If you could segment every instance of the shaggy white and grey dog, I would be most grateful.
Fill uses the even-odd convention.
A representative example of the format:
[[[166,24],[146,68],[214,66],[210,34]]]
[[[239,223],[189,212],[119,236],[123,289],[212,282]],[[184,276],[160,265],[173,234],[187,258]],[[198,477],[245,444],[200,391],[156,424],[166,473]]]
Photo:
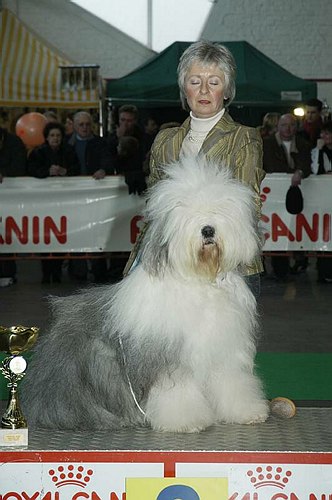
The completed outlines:
[[[257,330],[256,301],[240,273],[241,266],[251,262],[259,250],[254,211],[253,195],[250,188],[232,179],[228,170],[201,160],[190,159],[165,167],[167,177],[150,190],[144,216],[148,226],[141,248],[139,264],[120,282],[114,285],[87,288],[71,296],[51,299],[54,319],[49,332],[41,336],[22,387],[22,406],[30,427],[49,427],[63,429],[113,429],[129,426],[149,425],[156,430],[179,432],[197,432],[217,422],[245,424],[264,421],[268,415],[268,404],[264,396],[260,381],[254,373],[255,335]]]

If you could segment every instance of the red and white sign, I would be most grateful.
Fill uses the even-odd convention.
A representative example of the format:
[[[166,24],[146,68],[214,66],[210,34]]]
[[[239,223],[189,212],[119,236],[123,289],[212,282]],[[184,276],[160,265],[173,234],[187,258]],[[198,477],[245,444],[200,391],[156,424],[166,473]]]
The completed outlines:
[[[125,486],[127,478],[182,478],[228,478],[228,500],[332,500],[332,453],[260,452],[166,452],[66,451],[60,452],[0,451],[0,500],[126,500]]]
[[[141,224],[141,212],[146,200],[136,195],[128,195],[128,189],[122,177],[118,176],[110,176],[104,179],[96,181],[88,177],[52,178],[45,179],[25,178],[6,178],[0,186],[0,253],[96,252],[127,252],[131,250],[139,232]],[[266,240],[263,251],[291,251],[295,250],[318,251],[332,251],[332,205],[331,201],[332,183],[332,176],[312,176],[302,181],[301,188],[304,200],[304,209],[301,214],[291,215],[286,210],[285,204],[286,194],[290,184],[290,174],[269,174],[263,182],[261,193],[262,203],[262,227]]]
[[[332,251],[332,204],[331,200],[332,184],[332,176],[328,175],[322,176],[312,176],[302,181],[300,188],[303,196],[304,204],[303,212],[297,215],[292,215],[286,211],[285,202],[287,192],[290,186],[290,174],[271,174],[266,176],[261,186],[262,214],[261,226],[265,237],[264,251],[291,251],[296,250],[319,251]]]
[[[113,252],[130,251],[139,231],[140,219],[139,215],[144,204],[143,198],[135,195],[128,195],[128,187],[120,176],[111,176],[101,180],[81,177],[37,179],[33,178],[6,178],[0,186],[0,253],[7,253],[90,252]]]

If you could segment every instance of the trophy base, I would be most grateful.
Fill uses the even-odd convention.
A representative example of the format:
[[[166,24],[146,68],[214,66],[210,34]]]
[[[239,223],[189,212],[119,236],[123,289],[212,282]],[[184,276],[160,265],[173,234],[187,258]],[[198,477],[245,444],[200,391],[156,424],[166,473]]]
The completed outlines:
[[[0,447],[28,447],[28,428],[22,428],[20,429],[0,429]]]

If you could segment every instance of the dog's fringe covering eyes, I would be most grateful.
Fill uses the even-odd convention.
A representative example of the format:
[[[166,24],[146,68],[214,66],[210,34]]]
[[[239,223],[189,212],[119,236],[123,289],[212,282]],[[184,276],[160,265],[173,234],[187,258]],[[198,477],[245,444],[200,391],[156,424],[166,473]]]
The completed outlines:
[[[31,428],[41,427],[82,430],[112,430],[127,427],[150,426],[156,431],[179,432],[197,432],[219,422],[234,423],[264,422],[268,415],[268,406],[259,380],[254,372],[255,340],[258,326],[255,300],[239,271],[240,267],[251,263],[259,250],[251,189],[232,179],[228,170],[199,160],[188,159],[165,167],[165,178],[150,190],[144,216],[148,226],[139,252],[138,261],[125,278],[117,284],[86,288],[68,297],[54,297],[49,300],[54,314],[48,330],[41,336],[21,387],[23,411]]]

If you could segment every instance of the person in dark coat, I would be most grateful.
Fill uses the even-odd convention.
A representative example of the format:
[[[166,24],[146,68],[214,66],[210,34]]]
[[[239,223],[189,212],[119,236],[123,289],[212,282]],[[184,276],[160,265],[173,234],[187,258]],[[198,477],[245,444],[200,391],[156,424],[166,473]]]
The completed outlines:
[[[59,176],[66,176],[79,175],[80,171],[80,166],[78,158],[74,148],[70,145],[64,142],[64,137],[65,133],[64,128],[60,123],[54,122],[48,122],[45,127],[43,133],[45,139],[45,143],[31,151],[28,160],[28,174],[35,177],[40,178]]]
[[[4,128],[0,127],[0,183],[5,182],[5,177],[11,177],[26,176],[26,170],[27,152],[24,144],[18,136],[9,132]],[[16,282],[16,277],[17,269],[16,262],[13,258],[9,259],[0,260],[0,287],[4,286],[8,286]],[[12,254],[2,254],[2,256],[12,256]]]
[[[263,166],[266,173],[274,173],[278,172],[292,174],[291,185],[297,185],[301,184],[301,179],[309,176],[311,172],[311,149],[310,145],[307,141],[297,134],[297,122],[295,117],[290,114],[285,114],[280,117],[278,124],[277,132],[263,139]]]
[[[73,147],[64,142],[65,132],[64,128],[60,123],[54,122],[48,122],[45,127],[43,133],[45,139],[45,143],[31,151],[28,160],[28,174],[35,177],[39,178],[71,176],[79,174],[79,160]],[[61,283],[61,270],[63,261],[61,258],[47,259],[41,259],[42,275],[42,283]]]
[[[323,123],[322,114],[323,102],[316,98],[312,98],[306,102],[305,107],[305,115],[301,130],[299,130],[299,134],[306,140],[310,143],[311,147],[316,147],[318,141],[320,137],[320,134]]]
[[[284,114],[279,119],[276,133],[263,139],[263,167],[266,173],[274,173],[278,172],[292,174],[291,181],[291,186],[299,186],[302,179],[308,177],[311,172],[311,146],[306,140],[297,134],[297,122],[295,117],[290,114]],[[305,270],[307,266],[307,258],[300,252],[294,252],[295,263],[291,270],[289,256],[272,256],[271,261],[272,267],[276,278],[281,281],[287,281],[290,272],[296,273]]]
[[[139,157],[142,164],[146,153],[144,142],[143,130],[141,128],[138,123],[138,109],[133,105],[124,105],[119,108],[115,127],[108,137],[107,141],[111,157],[111,168],[115,174],[123,174],[123,159],[119,155],[119,143],[121,138],[127,136],[135,137],[137,139],[139,146]]]
[[[141,195],[147,188],[144,175],[139,147],[139,142],[136,137],[126,135],[119,138],[118,153],[118,164],[121,169],[121,173],[125,176],[125,181],[128,186],[128,193]]]
[[[332,175],[332,121],[329,121],[322,125],[320,137],[317,142],[317,146],[312,151],[312,172],[316,175]],[[318,254],[317,263],[317,275],[318,273],[317,282],[325,284],[332,284],[332,252],[323,252],[322,254]]]
[[[79,159],[80,167],[80,175],[86,175],[91,176],[95,179],[101,179],[105,177],[105,175],[113,173],[111,170],[111,158],[107,143],[105,139],[94,134],[93,133],[92,124],[93,126],[91,114],[81,110],[74,115],[74,132],[68,140],[68,144],[73,146]]]
[[[113,174],[114,172],[111,166],[111,155],[106,140],[102,137],[93,134],[93,121],[90,113],[83,111],[79,111],[74,116],[74,132],[67,142],[74,147],[80,163],[80,175],[91,176],[96,180],[102,179],[108,174]],[[108,277],[108,270],[107,259],[103,258],[91,259],[91,267],[94,283],[102,283],[107,281]],[[69,262],[69,273],[75,280],[84,281],[87,279],[88,267],[86,259],[71,259]]]
[[[4,128],[0,127],[0,183],[4,177],[14,177],[26,175],[27,152],[24,144],[18,136],[9,132]]]

